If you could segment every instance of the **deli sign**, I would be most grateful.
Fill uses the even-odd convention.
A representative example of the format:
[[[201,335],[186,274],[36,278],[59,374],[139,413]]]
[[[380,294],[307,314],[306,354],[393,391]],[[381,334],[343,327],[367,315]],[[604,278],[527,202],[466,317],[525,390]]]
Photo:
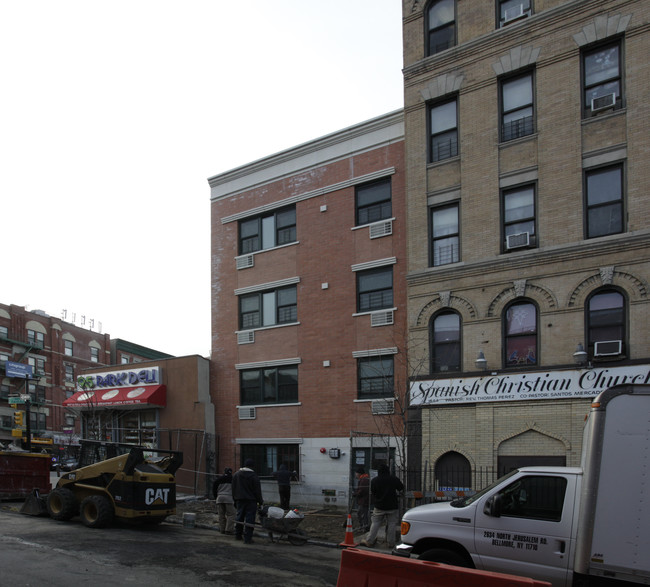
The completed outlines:
[[[131,386],[150,385],[161,385],[161,371],[160,367],[150,367],[152,368],[120,371],[115,371],[103,373],[95,373],[78,377],[77,380],[77,391],[82,391],[107,388],[115,388]]]
[[[476,377],[412,381],[410,389],[410,405],[431,405],[548,399],[588,398],[594,397],[609,387],[621,384],[650,384],[650,365],[633,366],[542,372],[533,372],[491,375]]]

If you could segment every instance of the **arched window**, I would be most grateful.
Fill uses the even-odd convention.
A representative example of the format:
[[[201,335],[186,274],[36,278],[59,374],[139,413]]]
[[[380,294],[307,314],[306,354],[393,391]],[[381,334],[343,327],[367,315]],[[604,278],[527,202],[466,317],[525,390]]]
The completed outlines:
[[[461,324],[460,317],[455,311],[443,311],[434,316],[431,322],[431,372],[436,373],[461,370],[461,344],[460,340]]]
[[[506,308],[504,315],[504,326],[505,354],[504,361],[505,367],[525,366],[538,364],[537,309],[531,301],[519,301],[511,304]]]
[[[589,356],[596,357],[616,356],[624,353],[626,313],[626,300],[622,293],[613,289],[600,290],[589,297],[586,305],[587,343]]]
[[[427,55],[432,55],[450,48],[456,44],[455,18],[455,0],[435,0],[429,4],[427,15]]]
[[[449,491],[468,490],[472,488],[471,470],[471,466],[468,460],[458,452],[452,451],[446,453],[439,458],[435,466],[435,471],[436,489],[440,491]]]

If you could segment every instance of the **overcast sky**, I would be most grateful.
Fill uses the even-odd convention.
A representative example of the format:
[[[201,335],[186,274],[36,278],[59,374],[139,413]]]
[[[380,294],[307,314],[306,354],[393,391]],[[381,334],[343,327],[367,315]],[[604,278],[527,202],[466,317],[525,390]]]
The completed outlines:
[[[402,107],[401,1],[397,0],[252,0],[237,2],[222,0],[8,0],[0,3],[0,63],[3,89],[0,99],[0,240],[1,244],[0,303],[14,304],[66,318],[97,331],[175,355],[210,354],[210,195],[208,177]]]

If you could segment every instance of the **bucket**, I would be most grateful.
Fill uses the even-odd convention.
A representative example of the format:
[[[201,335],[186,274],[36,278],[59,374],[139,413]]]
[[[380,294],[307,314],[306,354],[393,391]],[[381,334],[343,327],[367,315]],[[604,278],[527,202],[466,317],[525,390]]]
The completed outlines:
[[[184,527],[193,528],[195,527],[196,519],[196,513],[185,512],[184,514],[183,512],[183,525]]]

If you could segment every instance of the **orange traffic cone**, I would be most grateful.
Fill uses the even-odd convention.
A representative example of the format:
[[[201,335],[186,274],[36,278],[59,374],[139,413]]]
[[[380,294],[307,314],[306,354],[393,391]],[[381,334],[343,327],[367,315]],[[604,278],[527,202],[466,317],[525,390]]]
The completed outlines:
[[[339,546],[344,548],[351,547],[355,547],[359,545],[354,542],[354,535],[352,525],[352,518],[351,514],[348,514],[347,517],[346,529],[344,542],[340,543]]]

